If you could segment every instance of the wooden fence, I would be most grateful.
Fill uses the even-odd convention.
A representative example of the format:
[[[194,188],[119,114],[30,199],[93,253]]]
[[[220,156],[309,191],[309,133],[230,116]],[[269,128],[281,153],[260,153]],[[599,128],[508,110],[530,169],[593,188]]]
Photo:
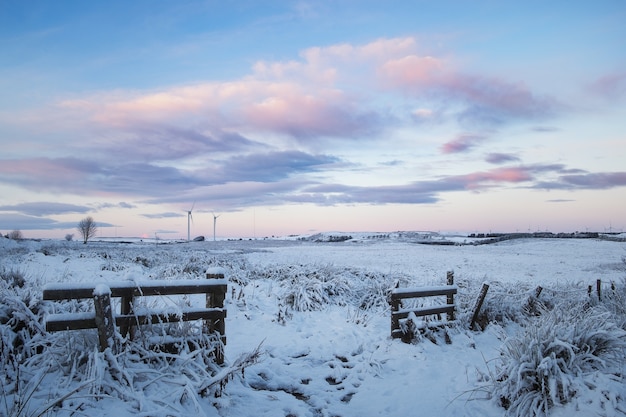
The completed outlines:
[[[74,330],[94,328],[98,330],[100,350],[104,351],[107,347],[117,351],[114,335],[116,325],[124,337],[134,338],[137,326],[155,323],[204,320],[203,330],[208,333],[218,332],[222,341],[226,345],[225,320],[227,312],[224,306],[227,284],[223,273],[207,273],[207,279],[166,281],[162,280],[144,281],[122,281],[97,284],[91,283],[69,284],[50,284],[43,288],[43,300],[60,300],[93,298],[94,302],[94,312],[54,314],[49,315],[46,320],[46,331]],[[161,311],[134,311],[135,297],[144,296],[186,295],[184,294],[206,294],[206,308],[184,308],[176,313],[168,313]],[[110,297],[120,297],[120,313],[114,313]],[[216,354],[218,363],[223,363],[223,351]]]
[[[447,285],[443,286],[439,286],[412,288],[396,288],[392,290],[390,302],[391,306],[391,338],[401,338],[404,334],[401,328],[401,321],[406,319],[411,315],[418,317],[423,317],[433,315],[439,315],[445,313],[449,322],[455,320],[455,316],[456,306],[454,300],[454,296],[457,292],[457,288],[454,284],[454,275],[452,271],[447,272]],[[402,301],[406,299],[432,297],[436,296],[446,296],[446,304],[426,307],[402,308]]]

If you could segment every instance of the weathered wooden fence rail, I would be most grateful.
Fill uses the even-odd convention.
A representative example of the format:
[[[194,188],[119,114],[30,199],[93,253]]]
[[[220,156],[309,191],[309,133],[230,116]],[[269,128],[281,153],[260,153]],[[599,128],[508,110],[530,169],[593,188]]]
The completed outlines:
[[[401,328],[401,320],[405,320],[412,314],[418,317],[422,317],[446,313],[448,322],[455,320],[456,306],[454,302],[454,296],[457,292],[457,288],[454,284],[454,274],[450,270],[447,274],[447,285],[443,286],[438,286],[415,288],[396,288],[392,290],[390,302],[391,306],[391,338],[401,338],[404,334]],[[402,308],[402,301],[406,299],[432,297],[437,296],[446,296],[446,305],[424,307],[406,308]]]
[[[207,273],[207,279],[165,281],[161,280],[145,281],[122,281],[101,283],[49,284],[43,288],[43,300],[94,299],[94,312],[51,314],[46,318],[46,331],[54,331],[88,329],[93,328],[98,329],[100,347],[102,351],[108,348],[116,349],[113,339],[114,326],[119,327],[122,335],[133,340],[137,326],[156,323],[204,320],[204,331],[208,333],[216,332],[220,335],[222,342],[226,344],[225,321],[227,313],[224,304],[227,287],[227,281],[222,273]],[[206,294],[206,307],[194,307],[182,308],[175,312],[134,310],[136,297],[153,296],[187,295],[190,294]],[[119,314],[112,311],[111,297],[121,297]],[[224,361],[220,353],[217,361]]]

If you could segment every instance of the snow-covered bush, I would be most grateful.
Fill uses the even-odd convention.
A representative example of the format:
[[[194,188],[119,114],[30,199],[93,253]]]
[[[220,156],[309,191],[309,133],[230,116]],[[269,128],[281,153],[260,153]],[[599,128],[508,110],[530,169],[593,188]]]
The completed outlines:
[[[490,323],[516,323],[523,324],[527,322],[529,315],[536,315],[548,310],[552,310],[560,299],[566,298],[572,302],[584,304],[589,301],[586,284],[582,282],[562,282],[545,287],[538,298],[534,298],[537,286],[524,282],[506,283],[494,280],[485,282],[490,286],[476,322],[484,329]],[[486,277],[481,280],[471,277],[461,276],[456,278],[455,282],[459,289],[455,299],[458,309],[458,319],[466,324],[471,318],[476,301]],[[533,306],[529,309],[528,301],[533,298]]]
[[[38,294],[32,285],[32,279],[26,278],[22,272],[15,270],[9,270],[2,268],[0,272],[0,325],[2,349],[0,354],[3,365],[19,356],[25,358],[40,351],[41,347],[33,345],[30,341],[38,336],[44,335],[45,331],[41,323],[44,312],[43,304]]]
[[[345,296],[350,290],[348,281],[339,273],[330,266],[320,267],[314,265],[310,266],[293,267],[289,266],[276,271],[275,277],[279,282],[282,288],[281,298],[288,305],[296,311],[308,311],[319,310],[331,303],[336,304],[345,305]]]
[[[26,283],[24,273],[18,270],[14,269],[7,269],[3,267],[0,271],[0,280],[4,281],[7,286],[9,286],[4,289],[19,287],[20,288],[24,287],[25,283]]]
[[[353,306],[363,310],[378,308],[388,309],[388,295],[399,278],[379,273],[372,273],[350,268],[338,267],[331,265],[274,265],[256,271],[253,275],[277,281],[280,288],[277,294],[280,301],[296,311],[311,311],[320,310],[329,305]]]
[[[23,372],[25,362],[34,357],[40,356],[46,345],[45,331],[42,325],[42,318],[45,309],[33,286],[33,280],[18,270],[1,268],[0,273],[0,384],[2,388],[1,393],[5,410],[8,415],[26,415],[26,406],[37,385],[30,382],[33,377],[29,374],[39,368],[27,372]],[[0,408],[0,415],[4,414]]]
[[[608,372],[612,369],[620,369],[626,347],[626,333],[610,320],[610,313],[600,306],[590,308],[579,303],[563,303],[539,317],[533,319],[520,333],[505,342],[493,387],[493,394],[512,416],[537,416],[546,415],[551,408],[558,405],[566,404],[583,390],[589,389],[584,380],[599,372]]]
[[[155,256],[150,257],[146,265],[152,272],[151,275],[156,279],[174,279],[183,277],[190,278],[204,278],[204,273],[208,268],[217,266],[222,267],[228,271],[227,277],[231,278],[230,270],[237,270],[241,269],[235,265],[238,263],[238,258],[230,258],[225,255],[215,255],[207,256],[206,252],[198,251],[180,251],[172,253],[164,252],[155,252]]]

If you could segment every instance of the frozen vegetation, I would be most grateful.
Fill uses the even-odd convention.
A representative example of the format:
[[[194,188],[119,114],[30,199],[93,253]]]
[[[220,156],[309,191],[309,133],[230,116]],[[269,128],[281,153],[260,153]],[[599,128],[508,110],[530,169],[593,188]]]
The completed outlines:
[[[0,416],[262,416],[340,417],[359,416],[591,416],[626,416],[626,242],[593,239],[514,239],[483,245],[424,245],[434,240],[469,243],[467,237],[446,238],[426,233],[398,233],[394,234],[321,234],[309,239],[200,242],[159,244],[134,240],[127,242],[16,241],[0,238],[0,376],[1,380]],[[52,302],[42,300],[42,287],[51,283],[104,283],[123,280],[158,280],[202,279],[206,272],[223,271],[228,281],[225,363],[217,366],[212,352],[219,342],[214,336],[201,334],[198,323],[145,326],[133,341],[123,340],[121,352],[99,351],[96,330],[45,332],[47,314],[94,311],[91,300]],[[413,332],[411,344],[390,337],[389,295],[392,288],[445,285],[446,271],[455,271],[457,320],[442,328],[404,326]],[[203,296],[150,297],[147,307],[175,309],[204,303]],[[477,295],[485,282],[490,288],[477,321],[480,330],[468,330]],[[155,348],[161,340],[182,340],[177,350]],[[596,293],[597,279],[603,281],[601,300]],[[544,288],[537,300],[532,298],[538,286]]]

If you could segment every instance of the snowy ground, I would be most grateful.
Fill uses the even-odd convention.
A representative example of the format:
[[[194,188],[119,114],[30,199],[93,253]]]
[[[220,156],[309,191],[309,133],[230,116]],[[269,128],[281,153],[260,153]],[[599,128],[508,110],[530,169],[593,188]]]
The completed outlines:
[[[488,396],[489,374],[494,371],[505,338],[519,331],[519,325],[506,321],[490,324],[483,333],[468,331],[467,318],[482,282],[491,283],[491,308],[502,306],[502,310],[519,309],[538,284],[545,288],[541,296],[552,301],[569,297],[584,299],[588,287],[600,279],[606,284],[623,281],[626,276],[626,243],[586,239],[524,239],[477,246],[442,246],[417,244],[409,239],[389,237],[332,243],[291,240],[228,241],[167,244],[92,242],[86,245],[76,242],[16,242],[0,239],[0,268],[19,271],[37,288],[52,282],[110,281],[130,278],[154,279],[200,278],[208,266],[224,266],[229,277],[226,360],[228,364],[261,345],[261,359],[227,384],[220,398],[196,396],[192,402],[156,383],[143,392],[106,396],[100,399],[70,400],[52,414],[124,417],[134,415],[279,416],[502,416],[506,411]],[[447,345],[440,334],[409,344],[390,339],[390,308],[365,297],[361,300],[347,299],[342,294],[369,294],[400,282],[400,286],[443,285],[448,270],[453,270],[458,287],[459,323],[448,331],[453,343]],[[596,375],[596,387],[588,387],[566,405],[552,408],[551,416],[626,415],[626,390],[621,377]],[[336,293],[325,299],[294,299],[294,277],[311,277],[315,270]],[[28,405],[32,412],[61,394],[54,381],[44,377]],[[0,413],[11,415],[13,394],[5,391]],[[623,375],[626,365],[622,360],[622,369],[613,369],[612,374]],[[4,382],[15,376],[5,369]],[[25,369],[22,379],[32,378]],[[298,308],[305,303],[313,308]],[[57,333],[49,338],[64,337]]]

